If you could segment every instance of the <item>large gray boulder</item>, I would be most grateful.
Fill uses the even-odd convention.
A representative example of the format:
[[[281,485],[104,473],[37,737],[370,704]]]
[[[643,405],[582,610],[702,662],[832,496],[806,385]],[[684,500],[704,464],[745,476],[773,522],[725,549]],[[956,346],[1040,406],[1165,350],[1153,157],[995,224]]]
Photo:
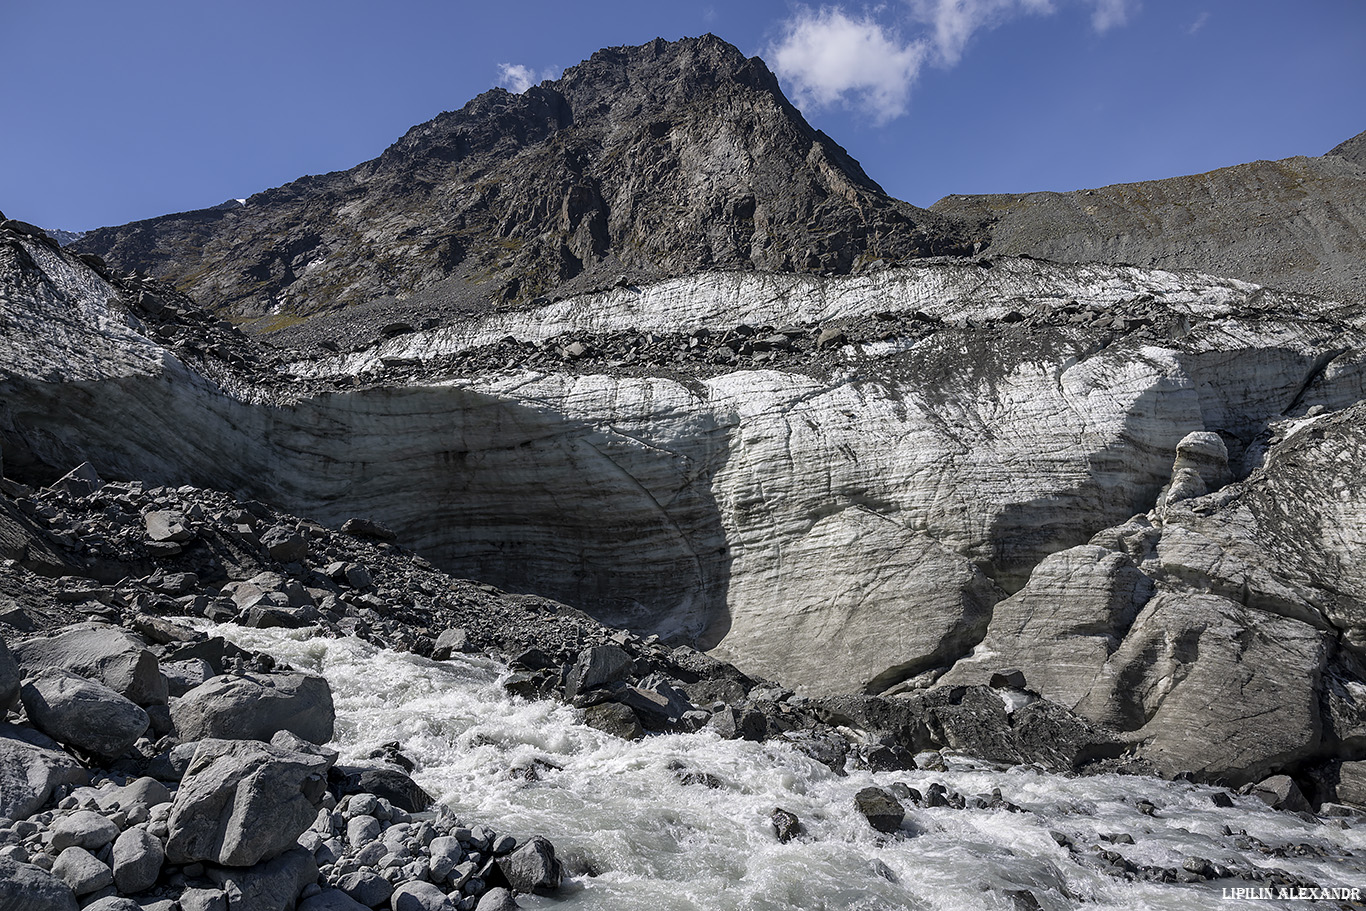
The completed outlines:
[[[59,667],[104,684],[140,706],[166,704],[167,689],[155,656],[139,636],[121,627],[93,622],[69,627],[56,635],[33,638],[13,646],[14,656],[30,675],[43,668]]]
[[[146,731],[151,721],[143,709],[110,688],[57,667],[48,667],[26,681],[21,688],[21,698],[30,721],[36,728],[64,745],[75,747],[108,760],[120,758]]]
[[[61,851],[52,865],[52,874],[65,882],[77,896],[84,896],[112,885],[114,881],[112,870],[86,849],[73,845]]]
[[[280,749],[260,742],[245,740],[202,740],[176,794],[168,824],[167,859],[176,865],[204,861],[244,868],[276,856],[294,847],[297,839],[315,819],[326,787],[327,759]]]
[[[547,894],[559,889],[562,879],[562,865],[556,857],[552,843],[541,836],[534,836],[509,855],[496,863],[515,892]]]
[[[57,878],[36,866],[0,857],[0,911],[78,911],[77,900],[70,887]]]
[[[0,723],[0,816],[20,820],[28,818],[45,804],[56,787],[65,784],[81,785],[88,781],[88,773],[52,739],[31,729]]]
[[[191,690],[171,705],[171,715],[180,737],[186,741],[208,738],[269,740],[283,729],[316,744],[328,743],[333,737],[335,713],[330,687],[323,677],[304,674],[244,674],[218,676]]]

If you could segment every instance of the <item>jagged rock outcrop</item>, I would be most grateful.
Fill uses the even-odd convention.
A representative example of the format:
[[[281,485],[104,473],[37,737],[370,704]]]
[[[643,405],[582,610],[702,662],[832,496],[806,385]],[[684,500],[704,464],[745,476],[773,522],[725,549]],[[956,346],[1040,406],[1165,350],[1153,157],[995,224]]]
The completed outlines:
[[[711,36],[602,50],[556,79],[514,95],[498,88],[412,129],[379,157],[347,171],[305,178],[228,205],[88,232],[75,248],[99,254],[117,269],[148,271],[233,317],[264,317],[260,328],[281,328],[309,314],[380,298],[403,300],[403,307],[483,305],[606,287],[623,275],[640,282],[712,268],[845,273],[879,259],[971,251],[971,242],[952,220],[889,198],[832,139],[811,127],[783,96],[776,79],[763,63]]]
[[[1366,293],[1366,136],[1364,132],[1322,156],[1251,162],[1200,174],[1066,192],[946,196],[931,207],[935,212],[973,224],[990,238],[990,248],[995,255],[1031,255],[1064,262],[1123,262],[1151,268],[1190,269],[1249,280],[1263,285],[1360,303]]]

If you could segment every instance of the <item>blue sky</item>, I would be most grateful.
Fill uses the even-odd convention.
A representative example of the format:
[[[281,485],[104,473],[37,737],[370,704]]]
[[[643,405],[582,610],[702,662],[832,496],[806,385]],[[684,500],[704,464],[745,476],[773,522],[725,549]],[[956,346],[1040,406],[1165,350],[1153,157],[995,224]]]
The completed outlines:
[[[311,174],[347,168],[375,156],[410,127],[501,83],[557,74],[602,47],[712,32],[768,62],[809,120],[845,146],[890,194],[924,206],[946,194],[1078,188],[1197,172],[1254,159],[1319,154],[1366,128],[1366,3],[1356,0],[891,0],[874,5],[784,2],[477,2],[310,0],[67,0],[0,0],[0,51],[6,85],[0,96],[0,211],[48,227],[79,230],[216,204]]]

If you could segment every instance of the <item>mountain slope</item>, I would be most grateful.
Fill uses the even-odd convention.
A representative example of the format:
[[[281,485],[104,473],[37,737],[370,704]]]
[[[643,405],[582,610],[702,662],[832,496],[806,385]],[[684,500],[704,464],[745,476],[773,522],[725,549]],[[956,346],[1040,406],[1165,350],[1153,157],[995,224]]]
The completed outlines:
[[[93,231],[75,246],[103,256],[116,268],[149,271],[231,316],[300,315],[381,298],[409,299],[409,305],[479,306],[604,287],[624,276],[632,283],[711,268],[847,273],[870,261],[965,251],[971,243],[949,219],[889,198],[829,137],[811,128],[786,99],[764,64],[711,36],[607,50],[518,96],[498,88],[414,128],[376,159],[345,172],[306,178],[250,197],[244,206],[217,207]]]
[[[1288,290],[1353,301],[1361,300],[1366,290],[1366,134],[1361,134],[1322,157],[1253,162],[1194,175],[1075,191],[944,197],[931,210],[969,222],[990,235],[992,252],[1001,255],[1025,254],[1067,262],[1123,262],[1151,268],[1191,269],[1248,280]]]

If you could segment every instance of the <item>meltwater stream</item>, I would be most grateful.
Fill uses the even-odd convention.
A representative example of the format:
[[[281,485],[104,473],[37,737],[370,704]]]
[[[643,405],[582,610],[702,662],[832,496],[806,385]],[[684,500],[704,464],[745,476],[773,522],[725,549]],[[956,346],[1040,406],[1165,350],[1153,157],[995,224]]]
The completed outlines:
[[[338,712],[336,744],[344,759],[357,759],[395,739],[418,765],[414,779],[468,821],[521,837],[543,833],[562,854],[573,850],[591,858],[601,875],[573,877],[556,897],[518,896],[523,907],[567,911],[733,909],[932,909],[1016,911],[1033,905],[1011,891],[1028,890],[1042,909],[1178,909],[1234,907],[1242,902],[1222,890],[1261,886],[1241,879],[1198,884],[1127,882],[1103,872],[1091,846],[1101,845],[1139,863],[1179,868],[1190,855],[1228,866],[1279,868],[1325,887],[1366,889],[1366,828],[1341,828],[1270,810],[1254,797],[1235,797],[1233,808],[1214,807],[1207,787],[1126,776],[1070,777],[951,761],[949,772],[851,772],[845,777],[781,744],[721,740],[713,734],[663,735],[629,743],[580,723],[570,706],[510,697],[498,683],[508,669],[489,659],[464,657],[441,663],[347,639],[308,638],[305,632],[220,626],[212,632],[329,678]],[[853,794],[867,785],[888,786],[898,780],[922,791],[935,781],[968,797],[997,789],[1025,811],[910,807],[905,825],[894,837],[877,834],[853,807]],[[797,814],[807,830],[801,839],[780,845],[768,819],[775,806]],[[1363,907],[1359,902],[1273,899],[1248,904],[1254,908]],[[1306,846],[1278,858],[1236,844],[1242,830],[1269,846]],[[720,788],[682,784],[671,762],[720,779]],[[538,760],[537,781],[508,774]],[[1131,834],[1134,844],[1111,844],[1102,835]],[[1079,851],[1059,846],[1050,833],[1067,835]],[[1158,806],[1154,817],[1138,812],[1140,799]]]

